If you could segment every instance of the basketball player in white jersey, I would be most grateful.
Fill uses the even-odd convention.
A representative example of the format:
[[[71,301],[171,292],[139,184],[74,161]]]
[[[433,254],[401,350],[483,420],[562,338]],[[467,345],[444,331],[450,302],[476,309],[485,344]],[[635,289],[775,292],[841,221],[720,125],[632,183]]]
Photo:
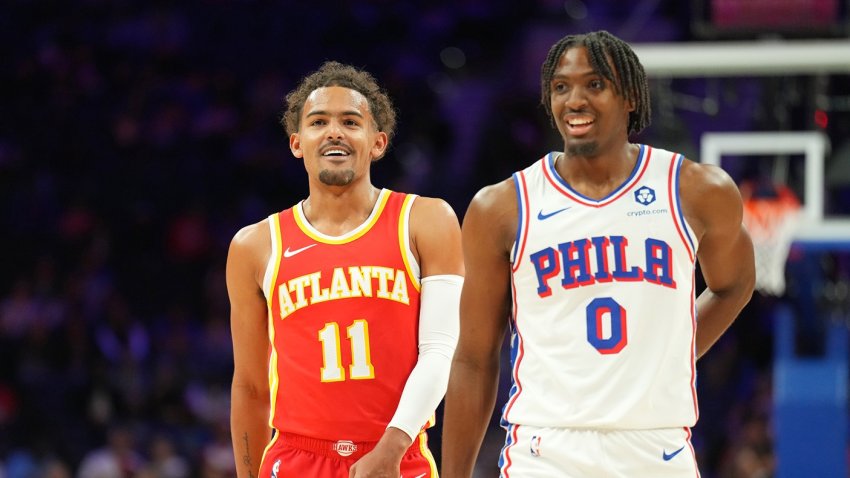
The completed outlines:
[[[694,163],[678,154],[629,142],[629,134],[641,131],[649,122],[650,105],[645,71],[629,45],[605,31],[566,37],[553,46],[542,68],[542,102],[564,141],[564,151],[552,152],[503,182],[483,188],[471,202],[462,227],[466,276],[462,294],[460,340],[453,361],[444,417],[442,472],[444,478],[470,477],[496,399],[500,348],[506,330],[510,330],[512,388],[502,410],[502,424],[508,434],[498,462],[502,477],[699,477],[689,429],[697,422],[696,361],[721,336],[751,297],[754,282],[753,245],[742,225],[742,202],[735,184],[720,168]],[[698,259],[708,289],[695,298],[695,266]]]

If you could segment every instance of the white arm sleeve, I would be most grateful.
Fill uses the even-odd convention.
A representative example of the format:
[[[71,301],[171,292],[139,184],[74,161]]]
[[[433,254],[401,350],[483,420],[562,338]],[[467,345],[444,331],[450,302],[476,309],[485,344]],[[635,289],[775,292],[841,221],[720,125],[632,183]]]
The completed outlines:
[[[419,322],[419,349],[418,360],[407,380],[396,411],[388,426],[398,428],[414,439],[433,414],[446,392],[451,364],[459,333],[459,300],[464,277],[457,275],[434,275],[422,279]]]

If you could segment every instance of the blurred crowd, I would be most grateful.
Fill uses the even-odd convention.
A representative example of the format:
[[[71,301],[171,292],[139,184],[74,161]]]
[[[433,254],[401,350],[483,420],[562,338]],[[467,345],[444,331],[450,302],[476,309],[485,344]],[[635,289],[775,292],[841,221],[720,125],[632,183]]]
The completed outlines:
[[[502,179],[559,144],[537,104],[537,69],[549,44],[566,33],[619,25],[640,31],[618,2],[536,1],[395,2],[378,0],[341,5],[297,6],[295,2],[195,0],[181,2],[114,0],[41,1],[9,0],[0,15],[0,251],[0,478],[233,477],[229,430],[229,390],[232,367],[224,262],[230,239],[239,228],[293,204],[307,193],[305,176],[278,121],[283,97],[301,77],[329,58],[370,69],[395,99],[400,115],[398,141],[372,171],[377,185],[447,198],[461,218],[473,193],[485,184]],[[769,301],[758,300],[700,366],[701,421],[693,434],[705,477],[766,477],[772,474]],[[686,39],[681,2],[659,2],[649,39]],[[487,444],[503,440],[495,422]],[[439,426],[432,443],[439,458]]]

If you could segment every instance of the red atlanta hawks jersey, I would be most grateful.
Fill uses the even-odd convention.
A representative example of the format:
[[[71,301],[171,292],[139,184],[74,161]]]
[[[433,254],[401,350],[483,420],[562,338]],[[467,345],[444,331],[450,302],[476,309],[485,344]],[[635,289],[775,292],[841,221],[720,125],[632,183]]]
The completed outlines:
[[[306,221],[301,203],[269,218],[272,240],[272,253],[264,280],[264,290],[269,309],[271,413],[271,426],[277,430],[328,440],[376,441],[380,438],[396,409],[404,386],[418,356],[418,323],[420,296],[419,268],[410,250],[408,220],[414,196],[383,189],[371,214],[365,222],[345,235],[333,237],[319,232]]]

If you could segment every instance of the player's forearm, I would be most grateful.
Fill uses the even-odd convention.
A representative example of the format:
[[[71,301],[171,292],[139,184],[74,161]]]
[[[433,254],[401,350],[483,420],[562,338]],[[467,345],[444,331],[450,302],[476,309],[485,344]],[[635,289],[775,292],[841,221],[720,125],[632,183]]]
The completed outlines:
[[[442,452],[442,462],[441,477],[446,478],[471,478],[477,456],[495,404],[498,381],[498,362],[482,368],[470,364],[456,358],[453,363],[445,403],[445,411],[443,421]]]
[[[396,411],[388,425],[404,431],[412,442],[429,419],[444,396],[448,381],[452,359],[457,342],[459,323],[458,315],[459,301],[463,278],[456,275],[428,276],[422,280],[422,296],[420,308],[419,341],[419,353],[417,362],[406,382]]]
[[[707,289],[697,298],[697,315],[698,319],[696,337],[696,355],[698,359],[705,354],[730,326],[750,299],[752,294],[752,284],[746,280],[742,280],[737,286],[720,291],[714,291]]]
[[[268,425],[269,402],[267,398],[243,388],[233,387],[231,399],[231,435],[238,478],[258,478],[263,451],[270,438],[271,431]]]
[[[385,454],[386,457],[398,465],[406,452],[411,445],[411,441],[408,434],[404,431],[395,427],[388,427],[375,447],[375,451]]]
[[[404,431],[408,436],[408,447],[424,426],[433,415],[435,410],[444,396],[447,385],[451,360],[440,353],[433,353],[425,355],[421,355],[405,386],[397,409],[388,426]]]
[[[374,448],[360,459],[350,468],[349,473],[353,478],[380,476],[396,477],[400,475],[400,467],[402,459],[406,451],[410,447],[411,441],[406,432],[394,427],[388,427]]]

